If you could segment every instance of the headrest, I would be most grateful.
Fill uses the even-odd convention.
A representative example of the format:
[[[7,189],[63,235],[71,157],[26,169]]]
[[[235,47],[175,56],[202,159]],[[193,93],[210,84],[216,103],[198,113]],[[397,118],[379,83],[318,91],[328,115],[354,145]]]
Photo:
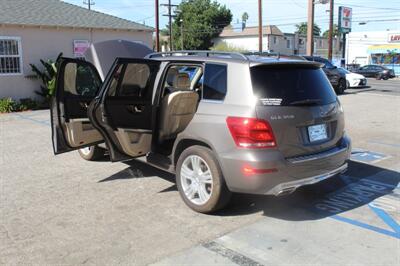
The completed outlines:
[[[174,89],[183,90],[190,90],[190,81],[189,74],[187,73],[180,73],[175,76],[175,78],[173,84]]]
[[[172,88],[174,80],[176,76],[179,73],[177,69],[175,68],[170,68],[167,73],[166,81],[167,81],[168,86],[171,86]]]

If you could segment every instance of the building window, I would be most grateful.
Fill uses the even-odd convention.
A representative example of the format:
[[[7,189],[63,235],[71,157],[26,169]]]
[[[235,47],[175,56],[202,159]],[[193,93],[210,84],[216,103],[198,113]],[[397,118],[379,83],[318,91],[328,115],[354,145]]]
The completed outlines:
[[[273,43],[276,44],[277,44],[277,37],[275,35],[273,38]]]
[[[322,48],[323,48],[322,40],[319,40],[319,47]]]
[[[291,47],[291,40],[286,40],[287,44],[287,48],[290,49]]]
[[[22,61],[21,40],[19,37],[14,37],[0,36],[0,75],[18,74],[22,74]]]

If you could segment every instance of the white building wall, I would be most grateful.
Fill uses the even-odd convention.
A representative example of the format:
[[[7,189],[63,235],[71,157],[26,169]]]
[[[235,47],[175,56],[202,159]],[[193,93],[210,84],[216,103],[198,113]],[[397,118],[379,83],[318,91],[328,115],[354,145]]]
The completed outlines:
[[[0,98],[9,97],[16,99],[31,97],[32,98],[40,97],[33,92],[40,89],[40,81],[28,77],[33,74],[29,65],[30,63],[40,66],[40,59],[55,59],[61,51],[65,57],[73,57],[73,40],[88,40],[92,42],[96,42],[115,39],[122,39],[132,41],[140,41],[152,48],[153,45],[152,40],[152,33],[140,31],[95,30],[91,31],[89,29],[49,28],[30,27],[6,26],[0,26],[0,36],[21,37],[23,71],[22,74],[16,74],[10,75],[4,74],[0,75]]]
[[[388,42],[388,35],[398,32],[396,31],[373,31],[371,32],[352,32],[347,35],[346,46],[346,60],[347,64],[357,64],[364,65],[369,63],[368,47],[372,45],[387,44]]]

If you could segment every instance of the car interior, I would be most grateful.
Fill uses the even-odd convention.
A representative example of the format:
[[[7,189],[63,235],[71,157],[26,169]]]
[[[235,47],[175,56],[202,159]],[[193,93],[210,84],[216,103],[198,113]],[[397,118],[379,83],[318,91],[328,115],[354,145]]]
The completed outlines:
[[[89,65],[72,63],[68,63],[65,67],[63,81],[65,98],[64,103],[68,116],[68,118],[64,126],[64,134],[71,147],[78,147],[85,144],[98,142],[103,139],[100,133],[94,129],[86,115],[87,105],[96,94],[101,84],[100,80],[91,69]]]
[[[160,102],[159,112],[157,118],[158,131],[156,129],[157,143],[156,147],[160,153],[169,154],[172,152],[172,148],[174,141],[179,133],[183,131],[188,125],[196,112],[199,100],[201,99],[201,81],[203,73],[203,68],[200,66],[176,65],[171,65],[168,69],[163,84]]]
[[[152,103],[154,83],[159,69],[159,62],[134,62],[129,61],[119,63],[113,72],[105,93],[102,97],[102,105],[104,116],[99,119],[102,126],[116,145],[119,150],[132,157],[142,156],[150,152],[154,142],[158,153],[169,155],[172,151],[173,144],[178,134],[186,128],[196,112],[202,91],[203,65],[170,64],[163,79],[162,86],[157,89],[161,92],[154,94],[159,97]],[[65,65],[63,80],[63,101],[65,105],[65,112],[68,116],[63,127],[65,138],[70,146],[76,148],[92,143],[102,141],[102,136],[92,125],[87,117],[87,109],[90,102],[97,94],[102,82],[98,76],[94,67],[83,62],[72,62]]]

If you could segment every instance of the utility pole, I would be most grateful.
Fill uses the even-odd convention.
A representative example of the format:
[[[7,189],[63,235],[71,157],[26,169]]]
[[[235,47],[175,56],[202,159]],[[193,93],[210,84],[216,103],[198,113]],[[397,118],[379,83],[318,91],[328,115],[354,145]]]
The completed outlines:
[[[168,4],[163,4],[160,6],[166,6],[168,9],[168,14],[162,15],[164,16],[168,16],[169,20],[169,37],[170,49],[172,52],[173,48],[173,45],[172,40],[173,42],[172,29],[172,18],[176,17],[176,16],[172,14],[172,7],[176,7],[179,5],[175,5],[171,4],[171,0],[168,0]]]
[[[312,56],[313,55],[314,43],[313,33],[314,25],[314,0],[308,0],[308,14],[307,33],[307,54],[308,56]]]
[[[92,0],[83,0],[83,4],[87,5],[89,10],[91,10],[91,6],[95,5],[95,2]]]
[[[155,25],[156,31],[155,29],[156,37],[156,51],[159,52],[160,52],[160,48],[159,33],[159,0],[155,0]]]
[[[328,60],[331,61],[332,61],[333,40],[333,29],[334,11],[334,0],[330,0],[330,9],[329,26],[328,44]]]
[[[262,0],[258,0],[258,20],[259,24],[258,26],[259,34],[258,32],[259,38],[259,52],[262,53],[263,51],[263,33],[262,10]]]
[[[184,50],[184,43],[183,28],[183,19],[180,20],[181,26],[180,24],[181,36],[181,50]]]

